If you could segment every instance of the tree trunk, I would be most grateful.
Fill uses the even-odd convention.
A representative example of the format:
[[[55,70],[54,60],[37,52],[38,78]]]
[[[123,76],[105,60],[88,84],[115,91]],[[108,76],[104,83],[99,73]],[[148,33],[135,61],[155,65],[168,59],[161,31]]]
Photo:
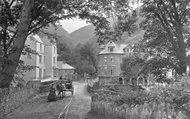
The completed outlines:
[[[178,25],[178,28],[176,28],[177,30],[177,36],[176,34],[178,41],[178,48],[176,54],[177,52],[176,56],[177,54],[177,59],[179,60],[177,69],[176,70],[177,74],[182,75],[184,73],[186,73],[187,63],[186,48],[186,44],[185,44],[182,31],[183,31],[182,25]]]
[[[186,57],[184,54],[185,53],[180,53],[182,54],[178,54],[178,60],[179,60],[177,69],[176,70],[177,74],[182,75],[185,73],[186,73],[187,64]]]
[[[0,72],[0,88],[9,88],[10,85],[13,79],[16,69],[17,68],[20,57],[28,34],[28,30],[31,23],[31,21],[30,14],[33,7],[34,0],[25,0],[22,10],[20,18],[20,23],[18,25],[18,33],[16,37],[16,38],[13,43],[13,47],[10,52],[10,54],[9,54],[6,62],[3,62],[2,68]]]

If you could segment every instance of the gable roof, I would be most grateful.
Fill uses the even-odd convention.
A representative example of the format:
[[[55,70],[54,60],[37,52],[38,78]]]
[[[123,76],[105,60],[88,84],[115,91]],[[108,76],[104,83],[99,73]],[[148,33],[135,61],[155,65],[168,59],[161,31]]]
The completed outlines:
[[[75,68],[65,63],[62,65],[62,69],[75,69]]]
[[[128,44],[116,44],[112,41],[111,41],[107,43],[103,50],[99,53],[100,55],[103,54],[124,54],[124,52],[125,54],[124,49],[127,45]],[[110,51],[109,48],[111,48],[112,46],[113,50],[114,51]]]
[[[39,36],[40,35],[34,34],[30,35],[27,37],[27,40],[29,40],[41,43],[43,44],[43,42]]]
[[[39,36],[39,35],[36,34],[31,37],[34,37],[37,41],[38,42],[43,43],[43,42]]]
[[[66,63],[61,62],[63,61],[58,61],[57,64],[58,64],[58,68],[61,69],[75,69],[75,68]]]
[[[46,46],[49,46],[56,45],[56,41],[53,37],[49,36],[46,34],[42,33],[39,33],[38,32],[39,36]]]

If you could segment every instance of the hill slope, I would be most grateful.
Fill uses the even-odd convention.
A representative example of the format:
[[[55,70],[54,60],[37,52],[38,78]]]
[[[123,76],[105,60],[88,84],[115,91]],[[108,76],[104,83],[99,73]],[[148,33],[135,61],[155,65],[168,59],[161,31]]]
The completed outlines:
[[[92,25],[87,25],[89,26],[85,26],[75,31],[70,34],[70,38],[71,36],[74,42],[72,42],[76,44],[80,43],[83,44],[87,42],[95,43],[96,44],[97,39],[97,35],[96,37],[94,33],[95,27]],[[139,26],[140,22],[141,23],[143,19],[144,18],[140,16],[140,11],[141,7],[137,7],[139,8],[136,8],[137,12],[137,17],[138,19],[136,23],[138,27],[138,29],[135,33],[130,36],[126,33],[123,34],[122,39],[123,40],[117,42],[121,43],[136,43],[141,39],[142,39],[144,34],[144,30],[142,30]],[[113,26],[113,21],[112,19],[108,19]]]
[[[70,36],[71,38],[72,36],[73,42],[74,43],[77,45],[79,43],[83,44],[87,42],[88,41],[90,41],[88,40],[94,36],[94,34],[95,30],[94,32],[95,27],[92,25],[88,25],[86,26],[85,26],[69,34]]]
[[[59,25],[56,27],[52,25],[49,26],[51,27],[46,28],[46,31],[51,34],[56,34],[58,37],[59,35],[58,42],[65,44],[63,43],[69,44],[69,46],[75,46],[80,43],[81,44],[86,44],[84,43],[89,42],[96,44],[97,38],[94,33],[95,31],[95,27],[92,25],[88,25],[81,28],[69,34],[61,25]],[[124,33],[122,37],[122,41],[117,41],[120,43],[135,43],[139,41],[139,40],[143,38],[144,32],[143,30],[139,28],[135,33],[130,36],[126,33]],[[140,7],[138,7],[137,10],[138,17],[137,26],[141,22],[143,18],[139,15]],[[113,22],[110,18],[109,20],[112,25],[113,23]]]
[[[65,44],[67,44],[72,47],[73,45],[73,41],[72,37],[70,37],[68,32],[60,25],[56,26],[56,27],[52,25],[50,25],[50,26],[44,29],[44,31],[49,33],[50,34],[59,36],[58,37],[57,41],[60,43]]]

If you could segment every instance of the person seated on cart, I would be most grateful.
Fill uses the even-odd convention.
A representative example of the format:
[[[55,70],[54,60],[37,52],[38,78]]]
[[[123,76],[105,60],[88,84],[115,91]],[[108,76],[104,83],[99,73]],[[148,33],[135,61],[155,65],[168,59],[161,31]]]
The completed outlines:
[[[66,83],[66,88],[68,89],[72,89],[72,82],[69,78]]]
[[[62,74],[59,78],[59,80],[63,80]]]

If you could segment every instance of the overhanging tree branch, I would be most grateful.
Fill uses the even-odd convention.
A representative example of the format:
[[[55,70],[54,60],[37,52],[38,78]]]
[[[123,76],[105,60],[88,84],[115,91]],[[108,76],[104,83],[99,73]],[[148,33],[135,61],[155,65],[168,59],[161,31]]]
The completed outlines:
[[[16,30],[16,31],[12,37],[10,39],[9,44],[8,42],[7,47],[10,47],[15,38],[17,34],[18,30]]]
[[[9,6],[9,8],[12,6],[15,1],[16,0],[12,0]]]
[[[46,22],[42,24],[43,23],[37,24],[36,23],[35,27],[31,28],[28,34],[29,36],[32,32],[33,33],[37,31],[43,27],[48,25],[48,24],[62,19],[68,17],[66,18],[75,16],[78,14],[71,14],[73,15],[68,15],[60,17],[58,17],[53,19],[49,18],[51,19],[46,21],[48,22]]]

